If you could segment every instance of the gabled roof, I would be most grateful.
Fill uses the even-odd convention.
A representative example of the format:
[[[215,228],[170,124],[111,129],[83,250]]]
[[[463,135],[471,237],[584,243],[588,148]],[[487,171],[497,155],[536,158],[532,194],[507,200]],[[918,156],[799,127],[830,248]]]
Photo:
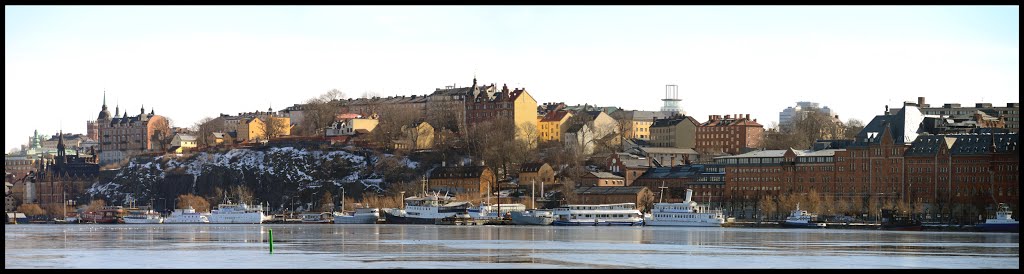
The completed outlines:
[[[607,172],[588,172],[590,173],[583,175],[586,177],[595,177],[601,179],[624,179],[623,177],[615,175],[611,173]]]
[[[895,144],[909,144],[913,142],[921,132],[920,128],[924,120],[924,116],[916,106],[904,106],[897,114],[891,115],[877,115],[856,135],[855,146],[861,146],[880,143],[883,132],[888,129],[892,135]]]
[[[545,114],[544,116],[541,120],[541,122],[556,122],[563,121],[561,120],[569,114],[569,112],[568,111],[560,110],[556,111],[552,111]]]
[[[537,172],[545,165],[547,165],[547,163],[523,163],[520,168],[520,172]]]
[[[650,127],[653,128],[666,127],[675,126],[684,121],[692,122],[695,126],[701,124],[691,116],[686,116],[682,118],[661,119],[655,120]]]

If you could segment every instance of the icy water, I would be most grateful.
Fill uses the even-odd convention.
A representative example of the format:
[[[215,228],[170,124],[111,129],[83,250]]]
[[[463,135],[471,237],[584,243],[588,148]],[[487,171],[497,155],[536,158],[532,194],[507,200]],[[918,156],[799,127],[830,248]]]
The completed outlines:
[[[5,225],[5,268],[369,268],[753,268],[998,268],[1019,269],[1019,235],[1011,233],[926,232],[900,232],[894,231],[737,228],[479,226],[288,224],[258,225],[165,225]],[[274,253],[270,254],[267,239],[270,228],[274,238]]]

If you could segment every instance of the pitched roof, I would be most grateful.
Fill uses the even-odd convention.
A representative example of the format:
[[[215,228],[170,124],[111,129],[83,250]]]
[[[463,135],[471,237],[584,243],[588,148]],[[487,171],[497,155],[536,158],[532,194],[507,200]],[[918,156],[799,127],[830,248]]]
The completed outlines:
[[[641,147],[640,149],[646,153],[651,154],[651,153],[662,154],[688,154],[695,155],[700,154],[693,149],[687,148],[661,147]]]
[[[607,172],[589,172],[589,174],[584,176],[592,177],[590,176],[595,177],[601,179],[624,179],[623,177],[615,175],[611,173]]]
[[[568,115],[569,113],[568,111],[560,110],[556,111],[552,111],[545,114],[544,116],[541,120],[541,122],[556,122],[561,121],[564,117]]]
[[[649,188],[645,186],[623,186],[611,187],[589,186],[583,186],[575,189],[574,193],[578,195],[616,195],[631,194],[636,195]]]
[[[895,144],[908,144],[913,142],[921,131],[920,128],[924,120],[924,116],[916,106],[904,106],[897,114],[891,115],[887,114],[883,115],[877,115],[856,135],[855,146],[861,146],[873,143],[878,143],[882,140],[880,137],[887,128],[890,130]]]
[[[545,163],[523,163],[520,168],[520,172],[536,172],[545,165],[548,165]]]

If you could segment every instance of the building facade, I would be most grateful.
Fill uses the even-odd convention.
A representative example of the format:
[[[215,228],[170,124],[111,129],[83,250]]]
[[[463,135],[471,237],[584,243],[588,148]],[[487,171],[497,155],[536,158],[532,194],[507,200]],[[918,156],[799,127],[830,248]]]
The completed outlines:
[[[904,105],[911,105],[917,107],[924,115],[942,117],[973,116],[976,112],[981,112],[989,116],[997,118],[1002,117],[1005,119],[1005,127],[1012,132],[1019,132],[1019,103],[1006,103],[1004,107],[995,106],[990,103],[977,103],[972,106],[968,105],[964,106],[958,103],[947,103],[940,106],[932,106],[925,101],[925,97],[918,97],[917,102],[905,102]],[[895,114],[901,109],[893,108],[888,110],[890,114]]]
[[[471,166],[449,167],[444,166],[433,169],[429,174],[427,183],[430,190],[443,192],[465,194],[481,196],[486,194],[492,190],[497,189],[497,183],[493,172],[489,167],[483,166]]]
[[[144,109],[140,107],[140,114],[129,117],[127,111],[120,115],[118,107],[112,117],[104,104],[101,111],[97,118],[99,140],[99,164],[104,165],[118,162],[135,155],[153,152],[163,152],[168,149],[172,135],[169,123],[165,117],[155,114],[153,110],[147,114]]]
[[[733,115],[710,115],[708,121],[701,124],[697,130],[695,150],[702,155],[721,153],[728,154],[738,154],[759,146],[762,140],[764,132],[764,127],[755,120],[751,120],[749,114],[742,116],[738,114]]]
[[[651,137],[649,144],[654,147],[692,148],[696,148],[696,143],[697,127],[701,124],[690,116],[677,116],[669,118],[655,120],[650,127]]]
[[[555,110],[547,113],[541,117],[538,123],[539,135],[540,142],[551,141],[560,142],[568,127],[567,121],[572,117],[572,114],[567,111],[561,110]]]

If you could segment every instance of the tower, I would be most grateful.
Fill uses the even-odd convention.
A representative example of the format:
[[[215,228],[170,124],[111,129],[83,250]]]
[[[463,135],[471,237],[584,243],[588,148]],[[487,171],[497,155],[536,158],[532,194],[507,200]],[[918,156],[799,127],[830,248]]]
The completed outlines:
[[[673,84],[666,85],[665,98],[661,100],[663,101],[663,106],[661,109],[661,111],[666,117],[678,114],[682,114],[685,115],[685,111],[683,111],[679,104],[681,100],[678,95],[678,86]]]

